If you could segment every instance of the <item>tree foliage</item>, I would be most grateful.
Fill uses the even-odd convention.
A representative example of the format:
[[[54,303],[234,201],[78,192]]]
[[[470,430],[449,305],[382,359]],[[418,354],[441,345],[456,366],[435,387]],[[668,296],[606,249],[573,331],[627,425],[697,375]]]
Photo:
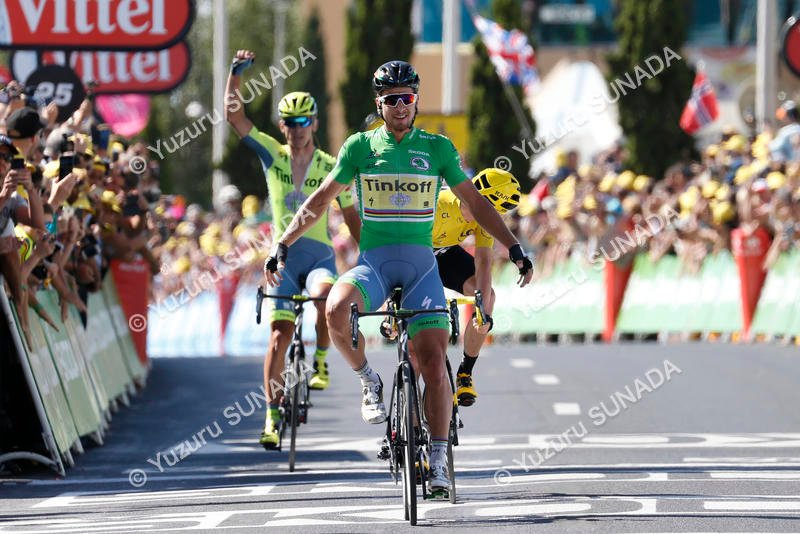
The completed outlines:
[[[693,140],[679,126],[680,115],[691,92],[693,73],[686,61],[673,59],[660,73],[647,79],[637,89],[620,94],[618,104],[621,126],[627,139],[627,145],[630,155],[627,165],[638,172],[660,177],[669,166],[679,160],[690,156],[693,149]],[[645,61],[653,55],[665,59],[665,46],[679,55],[686,38],[689,6],[687,0],[654,0],[647,2],[636,0],[619,0],[619,13],[614,25],[618,35],[618,49],[607,57],[610,68],[609,81],[613,84],[618,79],[636,78],[635,71],[637,66],[652,74]]]
[[[368,114],[375,111],[374,98],[371,85],[372,75],[378,66],[393,59],[408,60],[412,54],[414,40],[411,31],[411,16],[412,0],[355,0],[348,11],[347,18],[345,77],[340,87],[346,124],[350,132],[355,131]]]
[[[530,163],[520,152],[512,149],[514,145],[520,146],[523,135],[523,127],[518,121],[501,82],[482,42],[479,35],[474,40],[475,58],[470,75],[470,90],[468,98],[467,116],[470,133],[470,137],[467,158],[468,164],[477,171],[492,166],[498,157],[505,156],[512,161],[511,171],[520,181],[523,191],[529,191],[533,184],[527,179]],[[513,0],[495,0],[492,5],[492,11],[489,17],[508,30],[525,28],[519,1]],[[522,107],[533,130],[530,134],[532,140],[535,133],[535,123],[528,109]],[[523,103],[522,90],[519,86],[510,87],[519,101]]]
[[[189,75],[183,85],[168,95],[158,95],[151,99],[151,115],[149,125],[140,137],[153,146],[160,139],[163,145],[184,128],[194,131],[196,119],[187,116],[186,109],[191,102],[198,102],[202,107],[202,115],[216,120],[223,116],[224,102],[214,102],[212,81],[213,37],[213,20],[210,12],[199,9],[187,39],[191,51],[192,65]],[[212,135],[210,122],[207,118],[203,123],[206,127],[203,133],[172,153],[163,150],[164,159],[160,160],[162,189],[166,192],[184,194],[190,201],[211,207],[211,141]],[[269,73],[269,67],[273,65],[274,45],[274,13],[270,5],[260,0],[240,0],[226,3],[229,30],[228,51],[231,56],[239,49],[247,48],[257,52],[256,64],[243,75],[243,85],[250,77],[263,71]],[[242,145],[234,132],[230,130],[224,158],[221,166],[244,194],[255,194],[263,198],[266,191],[261,165],[253,152]],[[280,135],[271,121],[271,90],[261,90],[262,94],[246,105],[246,113],[258,128],[272,135]],[[298,22],[293,18],[291,9],[287,18],[287,54],[297,57],[298,44],[296,39]],[[150,157],[157,160],[159,156],[151,151]],[[298,77],[302,70],[292,75]],[[249,96],[245,88],[244,97]]]
[[[307,91],[313,95],[318,105],[318,118],[320,125],[317,135],[317,145],[324,150],[330,152],[328,129],[329,125],[328,118],[328,108],[330,100],[327,90],[327,78],[324,43],[320,30],[320,21],[318,12],[315,8],[306,23],[300,43],[303,47],[316,56],[317,59],[309,63],[295,75],[287,81],[287,89],[293,91]]]

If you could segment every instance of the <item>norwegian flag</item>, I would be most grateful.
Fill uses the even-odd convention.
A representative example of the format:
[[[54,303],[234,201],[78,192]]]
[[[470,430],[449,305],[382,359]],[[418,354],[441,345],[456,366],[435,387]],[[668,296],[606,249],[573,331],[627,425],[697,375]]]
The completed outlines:
[[[526,90],[535,86],[539,79],[536,64],[534,49],[529,43],[526,35],[518,30],[508,31],[495,22],[475,14],[473,17],[473,21],[480,34],[499,77],[506,83],[523,86]]]
[[[689,134],[693,134],[702,127],[714,121],[719,115],[717,98],[713,87],[707,78],[704,72],[698,70],[693,85],[691,95],[682,113],[680,120],[680,127]]]

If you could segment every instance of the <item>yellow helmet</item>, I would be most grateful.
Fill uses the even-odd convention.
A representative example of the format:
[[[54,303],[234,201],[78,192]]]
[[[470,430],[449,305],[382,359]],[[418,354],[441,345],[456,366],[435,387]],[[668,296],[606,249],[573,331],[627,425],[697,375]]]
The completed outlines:
[[[510,172],[496,168],[487,168],[474,177],[472,181],[480,193],[490,201],[499,213],[504,213],[517,207],[520,201],[520,187],[518,181]]]
[[[279,113],[282,118],[313,116],[317,115],[317,105],[315,100],[310,93],[297,91],[286,94],[280,101],[278,107]]]

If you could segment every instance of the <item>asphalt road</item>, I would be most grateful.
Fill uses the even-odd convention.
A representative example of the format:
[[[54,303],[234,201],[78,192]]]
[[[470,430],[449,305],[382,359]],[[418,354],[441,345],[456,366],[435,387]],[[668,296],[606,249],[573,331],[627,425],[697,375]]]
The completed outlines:
[[[464,531],[567,532],[800,532],[800,354],[797,347],[737,346],[719,344],[661,345],[488,346],[475,368],[479,397],[475,406],[463,409],[462,444],[455,450],[460,502],[422,502],[418,529],[457,527]],[[46,472],[0,479],[0,532],[84,533],[111,532],[259,532],[274,528],[284,532],[391,532],[413,530],[403,521],[401,486],[394,486],[385,464],[375,458],[383,427],[366,425],[360,421],[358,379],[334,353],[330,358],[333,381],[330,390],[313,394],[309,424],[302,427],[296,473],[288,473],[286,453],[266,452],[256,444],[265,411],[259,388],[261,359],[156,359],[147,389],[115,416],[104,447],[89,448],[63,481]],[[389,383],[395,355],[390,349],[371,353],[371,362]]]

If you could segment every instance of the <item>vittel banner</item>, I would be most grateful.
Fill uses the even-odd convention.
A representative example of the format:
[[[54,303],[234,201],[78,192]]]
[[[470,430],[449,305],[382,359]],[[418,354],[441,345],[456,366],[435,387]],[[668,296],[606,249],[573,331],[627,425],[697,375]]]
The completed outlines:
[[[0,4],[0,48],[8,48],[126,50],[163,49],[181,40],[191,26],[194,10],[194,0],[2,0]]]
[[[12,52],[10,63],[12,72],[16,80],[24,80],[39,67],[49,65],[67,66],[74,70],[85,84],[92,81],[97,82],[95,93],[104,94],[146,93],[150,94],[168,92],[181,84],[188,74],[191,64],[191,56],[187,44],[182,41],[164,50],[126,51],[79,51],[19,50]]]

